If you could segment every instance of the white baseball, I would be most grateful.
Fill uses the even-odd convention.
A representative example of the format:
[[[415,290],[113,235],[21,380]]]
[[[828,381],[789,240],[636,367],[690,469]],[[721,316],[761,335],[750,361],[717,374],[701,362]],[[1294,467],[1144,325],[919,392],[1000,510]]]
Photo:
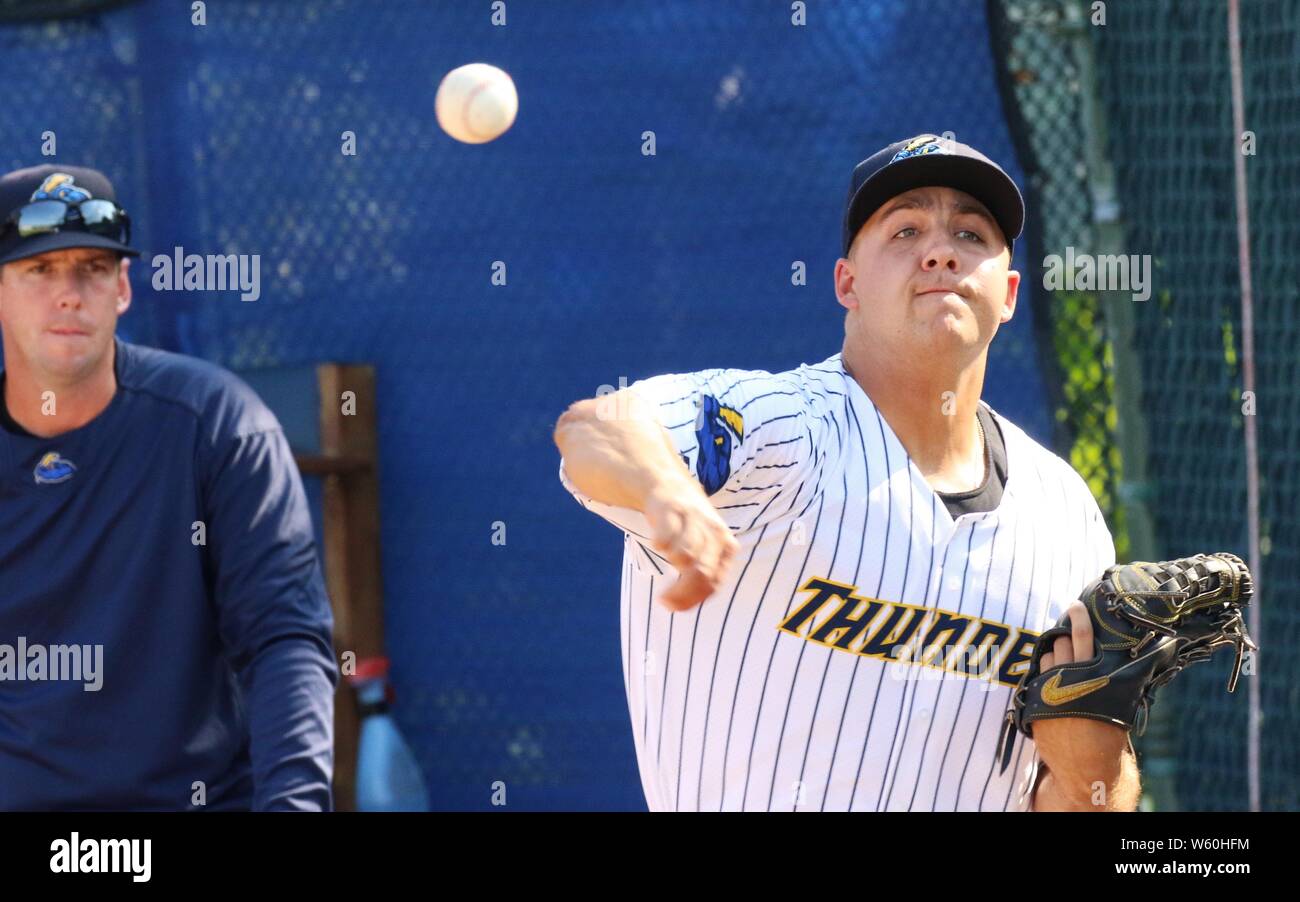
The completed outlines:
[[[493,140],[508,130],[514,121],[518,107],[518,97],[514,83],[505,71],[485,63],[471,63],[452,70],[443,79],[435,97],[435,111],[440,126],[452,137],[464,143],[477,144]]]

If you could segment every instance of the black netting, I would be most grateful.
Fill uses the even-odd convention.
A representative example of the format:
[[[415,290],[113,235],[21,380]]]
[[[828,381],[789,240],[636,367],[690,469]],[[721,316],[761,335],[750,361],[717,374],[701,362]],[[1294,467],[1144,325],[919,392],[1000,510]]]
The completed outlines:
[[[1241,552],[1247,543],[1240,306],[1232,159],[1243,147],[1233,133],[1226,3],[1208,0],[1116,5],[1116,17],[1099,36],[1103,90],[1112,123],[1112,152],[1126,200],[1129,241],[1161,259],[1159,302],[1138,309],[1138,330],[1148,354],[1143,359],[1144,410],[1149,418],[1156,498],[1153,506],[1161,541],[1174,552],[1214,548]],[[1286,653],[1300,634],[1300,618],[1295,601],[1300,584],[1300,517],[1297,513],[1296,449],[1300,407],[1297,366],[1297,279],[1291,252],[1300,233],[1296,202],[1300,171],[1300,52],[1300,6],[1289,0],[1262,0],[1240,5],[1246,124],[1258,141],[1256,152],[1246,157],[1251,208],[1263,561],[1259,578],[1263,616],[1259,678],[1263,716],[1261,767],[1262,804],[1265,809],[1295,809],[1300,803],[1300,758],[1296,753],[1298,700]],[[1246,698],[1223,693],[1226,662],[1188,672],[1168,693],[1179,710],[1177,773],[1180,802],[1189,809],[1247,808]]]
[[[1152,257],[1152,297],[1143,303],[1094,292],[1055,292],[1048,311],[1063,383],[1062,419],[1075,427],[1072,461],[1099,492],[1121,552],[1165,558],[1206,551],[1248,552],[1242,381],[1241,308],[1233,163],[1243,144],[1233,133],[1225,0],[1154,0],[1138,3],[1085,3],[1068,0],[991,0],[991,11],[1017,113],[1012,115],[1040,210],[1044,253],[1095,252],[1104,240],[1091,202],[1107,160],[1115,176],[1120,252]],[[1257,402],[1261,483],[1261,659],[1256,663],[1263,710],[1260,779],[1265,809],[1295,809],[1300,802],[1300,763],[1295,752],[1300,701],[1283,654],[1300,630],[1295,591],[1300,580],[1300,524],[1294,463],[1300,446],[1300,376],[1297,372],[1297,275],[1288,250],[1299,232],[1300,152],[1294,138],[1300,129],[1300,4],[1277,0],[1241,4],[1246,127],[1254,133],[1255,152],[1247,156],[1254,277]],[[1141,742],[1149,802],[1190,811],[1248,808],[1248,681],[1232,697],[1223,691],[1229,665],[1225,655],[1187,672],[1162,692],[1149,733]],[[1129,402],[1141,422],[1143,481],[1125,483],[1115,435],[1116,399]],[[1130,534],[1126,516],[1136,501],[1151,523],[1149,534]],[[1116,370],[1114,339],[1131,350],[1131,369]],[[1103,128],[1088,122],[1088,92],[1099,101]]]

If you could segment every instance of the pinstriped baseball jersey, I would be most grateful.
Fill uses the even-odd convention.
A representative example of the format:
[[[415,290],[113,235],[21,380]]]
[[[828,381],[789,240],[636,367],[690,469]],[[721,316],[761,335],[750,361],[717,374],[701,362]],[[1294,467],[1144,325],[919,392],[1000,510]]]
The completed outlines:
[[[1027,810],[1038,759],[1031,741],[1018,734],[1010,768],[999,776],[994,757],[1000,723],[1036,638],[1115,557],[1113,542],[1090,490],[1070,466],[990,408],[1006,443],[1007,481],[996,509],[952,518],[872,401],[843,368],[840,355],[783,373],[726,369],[652,377],[629,387],[653,402],[686,467],[696,476],[741,546],[728,581],[700,606],[676,613],[653,600],[678,574],[651,546],[649,526],[641,513],[596,502],[576,489],[560,464],[560,479],[582,504],[625,531],[625,550],[621,590],[621,638],[625,685],[643,788],[651,810]]]

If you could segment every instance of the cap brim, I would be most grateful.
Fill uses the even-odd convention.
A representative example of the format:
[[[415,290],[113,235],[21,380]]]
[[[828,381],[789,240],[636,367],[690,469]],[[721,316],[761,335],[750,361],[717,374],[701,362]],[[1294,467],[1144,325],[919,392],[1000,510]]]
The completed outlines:
[[[100,248],[113,251],[126,256],[136,257],[140,255],[139,251],[112,239],[87,232],[71,230],[36,236],[22,240],[17,244],[0,252],[0,265],[35,256],[51,251],[72,248]]]
[[[1025,217],[1023,200],[1018,189],[1008,175],[996,166],[972,157],[936,153],[909,158],[886,166],[864,182],[854,196],[846,216],[844,242],[847,246],[869,217],[890,199],[911,189],[929,186],[941,186],[963,191],[979,200],[991,213],[1001,230],[1008,245],[1020,235]],[[849,223],[856,223],[856,227],[849,233]]]

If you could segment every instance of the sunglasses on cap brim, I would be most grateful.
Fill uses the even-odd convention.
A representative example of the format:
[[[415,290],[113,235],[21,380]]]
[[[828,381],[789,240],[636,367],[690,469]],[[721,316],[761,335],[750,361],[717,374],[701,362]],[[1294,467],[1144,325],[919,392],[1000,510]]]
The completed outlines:
[[[93,199],[72,203],[60,200],[49,199],[32,202],[14,211],[8,218],[4,227],[4,233],[15,232],[20,239],[54,233],[67,229],[87,232],[109,238],[123,244],[130,243],[130,221],[125,211],[113,202],[105,199]]]

